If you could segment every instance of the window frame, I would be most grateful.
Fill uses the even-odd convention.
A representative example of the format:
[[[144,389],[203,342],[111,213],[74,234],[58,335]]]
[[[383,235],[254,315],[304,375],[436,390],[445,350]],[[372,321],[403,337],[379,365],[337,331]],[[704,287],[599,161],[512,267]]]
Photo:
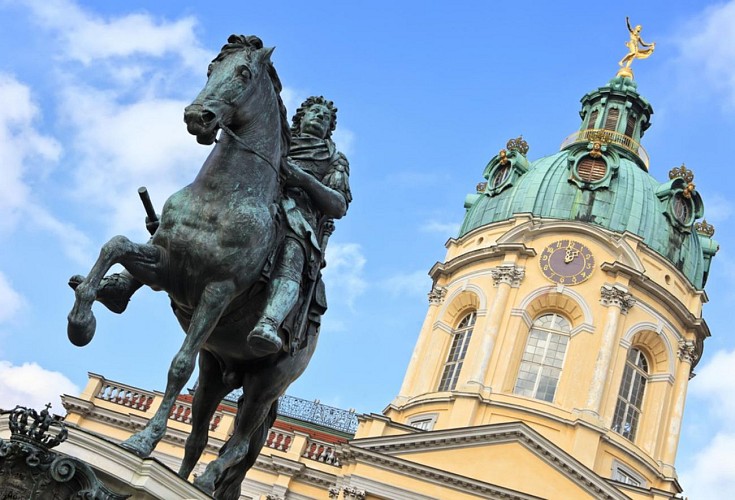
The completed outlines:
[[[451,339],[445,362],[442,371],[438,386],[438,392],[451,391],[455,389],[473,332],[477,317],[477,311],[473,309],[464,314],[451,333]]]
[[[650,368],[651,364],[644,352],[639,347],[631,347],[626,355],[625,364],[616,400],[611,426],[611,430],[632,442],[636,440],[637,432],[643,413],[646,387],[650,381]],[[644,366],[638,366],[642,360]],[[635,359],[631,360],[631,353]]]
[[[568,351],[572,328],[572,323],[568,318],[557,312],[545,312],[536,318],[529,329],[520,359],[515,381],[512,392],[517,395],[551,403],[555,401]],[[539,324],[542,319],[551,316],[550,326]],[[560,352],[558,348],[563,338],[563,350],[560,357],[556,355]],[[524,374],[533,374],[532,388],[527,386],[532,379]],[[553,380],[553,388],[548,384],[548,380]],[[542,340],[538,334],[546,334]],[[549,374],[555,372],[555,376],[550,378]],[[552,351],[551,346],[557,346]],[[563,322],[559,326],[559,320]],[[541,353],[538,348],[542,347]],[[535,340],[535,345],[531,343]],[[535,373],[531,372],[535,368]]]

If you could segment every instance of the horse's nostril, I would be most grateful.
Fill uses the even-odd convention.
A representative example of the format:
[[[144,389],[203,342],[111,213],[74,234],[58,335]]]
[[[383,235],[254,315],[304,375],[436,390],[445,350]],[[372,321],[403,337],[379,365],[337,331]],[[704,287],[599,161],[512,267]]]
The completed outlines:
[[[201,114],[201,119],[204,124],[208,124],[215,120],[216,116],[213,112],[207,110],[203,110]]]

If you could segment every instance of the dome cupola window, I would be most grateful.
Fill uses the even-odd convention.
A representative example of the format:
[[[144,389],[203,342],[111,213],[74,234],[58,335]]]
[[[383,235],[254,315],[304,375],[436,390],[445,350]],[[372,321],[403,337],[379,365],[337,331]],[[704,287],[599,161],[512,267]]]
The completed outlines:
[[[601,156],[597,157],[593,157],[592,155],[587,155],[578,162],[576,169],[576,173],[580,180],[587,183],[592,183],[597,182],[603,179],[607,172],[607,164]]]
[[[604,129],[609,130],[616,131],[619,115],[619,108],[610,108],[608,111],[604,126]]]
[[[491,196],[495,196],[519,181],[520,177],[528,171],[529,165],[526,155],[529,148],[527,142],[521,137],[507,141],[506,148],[501,150],[488,164],[482,176],[488,181],[482,184],[482,189],[480,190],[478,185],[478,193]]]
[[[692,216],[692,203],[690,198],[687,198],[680,192],[675,194],[672,200],[674,216],[679,223],[683,226],[689,226],[693,223]]]
[[[594,109],[590,114],[590,116],[587,125],[586,129],[593,129],[595,128],[598,116],[599,113],[597,109]]]

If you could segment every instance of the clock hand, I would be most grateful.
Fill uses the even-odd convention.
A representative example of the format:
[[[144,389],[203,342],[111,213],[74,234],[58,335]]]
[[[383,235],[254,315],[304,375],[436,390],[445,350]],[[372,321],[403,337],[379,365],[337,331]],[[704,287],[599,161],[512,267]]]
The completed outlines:
[[[579,250],[574,248],[571,244],[566,248],[564,262],[567,264],[571,263],[579,254]]]

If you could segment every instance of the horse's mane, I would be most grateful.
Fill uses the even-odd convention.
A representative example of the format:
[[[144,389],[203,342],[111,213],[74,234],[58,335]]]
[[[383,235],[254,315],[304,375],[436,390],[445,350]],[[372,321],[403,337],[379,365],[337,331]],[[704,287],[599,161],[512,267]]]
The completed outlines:
[[[281,135],[282,155],[286,156],[290,150],[291,136],[291,131],[288,122],[287,111],[285,106],[281,97],[282,84],[275,68],[269,60],[266,68],[277,97],[281,126]],[[220,61],[229,54],[236,51],[244,50],[252,52],[263,48],[263,42],[259,37],[252,35],[233,35],[228,38],[228,42],[222,48],[219,54],[215,57],[214,61]]]

